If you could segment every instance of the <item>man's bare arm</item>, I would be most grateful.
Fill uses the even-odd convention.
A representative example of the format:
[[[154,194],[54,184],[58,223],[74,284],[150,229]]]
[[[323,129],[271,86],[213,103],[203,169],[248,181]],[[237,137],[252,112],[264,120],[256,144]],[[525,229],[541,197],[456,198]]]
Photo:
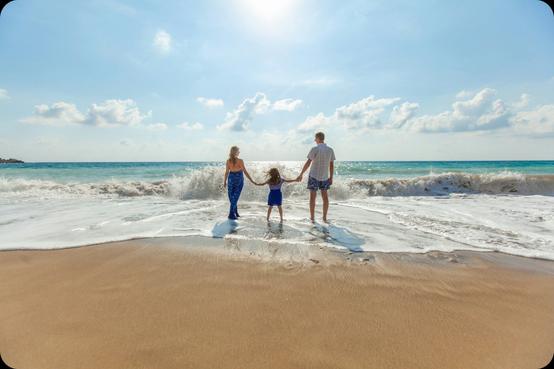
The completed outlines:
[[[332,184],[333,180],[334,168],[334,161],[330,161],[329,166],[330,175],[329,176],[329,184]]]
[[[297,180],[301,181],[304,173],[305,173],[310,166],[312,161],[311,159],[307,159],[300,174],[297,178]]]

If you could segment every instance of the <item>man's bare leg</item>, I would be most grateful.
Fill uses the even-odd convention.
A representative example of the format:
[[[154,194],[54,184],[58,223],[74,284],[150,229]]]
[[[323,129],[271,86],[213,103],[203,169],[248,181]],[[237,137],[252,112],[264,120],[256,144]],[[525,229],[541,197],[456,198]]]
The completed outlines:
[[[315,220],[315,208],[317,191],[310,191],[310,218],[313,223]]]
[[[327,190],[321,190],[321,195],[323,202],[323,221],[326,222],[327,222],[327,216],[329,205],[328,193]]]

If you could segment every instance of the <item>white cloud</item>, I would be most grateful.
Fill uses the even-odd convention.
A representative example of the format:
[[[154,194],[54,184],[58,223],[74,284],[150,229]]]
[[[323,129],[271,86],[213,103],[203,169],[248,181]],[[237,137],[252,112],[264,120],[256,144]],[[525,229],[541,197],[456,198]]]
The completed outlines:
[[[192,131],[202,130],[203,129],[203,125],[201,123],[197,122],[193,123],[184,122],[178,125],[177,126],[177,127],[185,130]]]
[[[529,105],[530,101],[530,97],[529,95],[524,93],[520,96],[520,100],[513,104],[513,107],[518,110],[524,109],[525,108]]]
[[[278,100],[273,103],[273,109],[276,110],[289,111],[293,111],[302,105],[302,100],[298,99],[294,99],[288,98],[286,99]]]
[[[31,117],[26,118],[22,120],[23,123],[51,125],[56,126],[61,126],[71,124],[80,124],[85,122],[85,116],[78,110],[74,104],[61,101],[49,106],[45,104],[36,105],[34,113]]]
[[[172,38],[170,34],[164,30],[158,30],[154,37],[153,44],[153,45],[156,49],[162,53],[167,53],[171,50],[172,44]]]
[[[255,115],[263,114],[271,110],[292,111],[298,108],[302,104],[302,100],[288,98],[276,101],[273,104],[264,93],[258,92],[253,97],[243,100],[236,109],[226,114],[225,121],[220,125],[217,128],[221,130],[246,131],[253,120]]]
[[[494,102],[496,95],[496,91],[489,88],[485,88],[477,93],[471,98],[467,100],[461,101],[457,101],[452,105],[453,109],[453,114],[457,116],[476,116],[480,115],[484,113],[489,109],[489,105]]]
[[[496,98],[496,91],[489,88],[485,88],[477,93],[470,99],[461,101],[457,101],[452,104],[452,110],[446,111],[436,115],[426,115],[411,120],[408,125],[413,130],[420,132],[444,132],[467,131],[479,131],[490,130],[509,127],[511,114],[512,114],[503,101]]]
[[[5,89],[0,88],[0,100],[7,99],[11,98],[10,97],[7,90]]]
[[[467,92],[460,94],[449,110],[433,115],[415,116],[421,105],[413,102],[405,102],[398,104],[400,98],[377,98],[371,96],[338,108],[330,116],[322,113],[308,117],[294,131],[301,133],[313,132],[328,127],[339,127],[360,132],[369,129],[401,129],[424,133],[444,132],[489,131],[501,129],[532,135],[537,135],[554,133],[554,105],[545,105],[526,111],[521,110],[529,105],[529,98],[528,94],[523,94],[517,102],[509,104],[498,98],[496,90],[489,88],[485,88],[469,96]]]
[[[269,99],[267,99],[266,95],[258,92],[253,98],[244,100],[243,103],[247,102],[247,105],[250,105],[254,107],[254,112],[257,114],[263,114],[267,112],[270,108],[271,107],[271,103]]]
[[[297,127],[297,131],[304,133],[310,132],[314,132],[323,128],[331,124],[331,119],[327,117],[322,113],[320,113],[314,116],[310,116],[302,123]]]
[[[393,128],[402,128],[406,123],[409,120],[414,116],[420,105],[416,103],[404,102],[403,104],[394,106],[394,107],[390,115],[388,127]]]
[[[167,130],[168,127],[167,124],[163,123],[154,123],[146,126],[146,129],[151,130],[149,131],[159,132]]]
[[[372,95],[368,97],[348,105],[340,107],[336,110],[335,115],[336,119],[348,129],[373,128],[381,128],[384,124],[380,117],[385,110],[385,108],[400,100],[400,98],[383,98],[377,99]]]
[[[512,124],[516,132],[524,134],[538,135],[549,134],[554,134],[554,104],[549,105],[544,105],[530,111],[523,111],[516,113],[512,120]]]
[[[225,102],[221,99],[207,98],[203,97],[199,97],[195,100],[206,107],[211,109],[216,108],[223,107]]]
[[[377,99],[372,95],[368,97],[347,105],[342,106],[336,109],[332,115],[326,116],[322,113],[309,117],[297,127],[297,131],[304,132],[314,131],[335,123],[351,130],[358,129],[382,128],[387,125],[387,121],[384,117],[384,113],[392,105],[399,101],[401,98],[381,98]],[[395,113],[396,124],[400,124],[400,113],[411,115],[414,108],[410,103],[403,108],[397,108],[402,110]]]
[[[135,102],[131,99],[123,100],[119,100],[111,99],[99,104],[92,104],[86,114],[81,113],[74,104],[61,101],[54,103],[50,106],[45,104],[36,105],[34,113],[31,117],[25,118],[21,120],[23,123],[52,125],[57,126],[72,124],[85,124],[103,127],[127,125],[128,126],[134,126],[138,125],[146,118],[150,116],[150,112],[146,114],[141,113]]]
[[[468,98],[474,95],[476,93],[471,91],[466,90],[462,90],[456,94],[456,99],[463,99]]]
[[[92,104],[87,113],[86,123],[89,124],[99,126],[113,126],[124,125],[133,126],[138,125],[152,113],[142,114],[134,101],[130,99],[122,100],[111,99],[99,104]]]
[[[222,130],[227,129],[235,131],[243,131],[247,130],[254,117],[255,114],[262,114],[268,111],[268,110],[271,105],[265,94],[258,92],[255,96],[244,100],[234,111],[227,113],[224,123],[218,126],[218,129]]]

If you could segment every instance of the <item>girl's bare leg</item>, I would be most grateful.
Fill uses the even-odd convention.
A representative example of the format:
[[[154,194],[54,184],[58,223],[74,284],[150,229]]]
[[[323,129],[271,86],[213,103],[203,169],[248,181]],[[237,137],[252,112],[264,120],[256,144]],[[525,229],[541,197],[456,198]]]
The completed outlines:
[[[283,213],[282,206],[278,206],[278,209],[280,217],[280,221],[282,224],[283,220]]]
[[[271,220],[270,219],[271,212],[272,210],[272,206],[268,206],[267,215],[267,221]]]

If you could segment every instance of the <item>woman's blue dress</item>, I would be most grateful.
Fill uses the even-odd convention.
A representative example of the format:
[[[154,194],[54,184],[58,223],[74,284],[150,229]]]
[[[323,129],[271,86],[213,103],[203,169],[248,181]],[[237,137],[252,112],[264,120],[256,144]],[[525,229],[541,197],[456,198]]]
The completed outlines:
[[[230,203],[229,219],[236,219],[239,217],[238,210],[238,202],[244,183],[244,178],[242,170],[241,171],[229,172],[228,179],[228,195]]]

